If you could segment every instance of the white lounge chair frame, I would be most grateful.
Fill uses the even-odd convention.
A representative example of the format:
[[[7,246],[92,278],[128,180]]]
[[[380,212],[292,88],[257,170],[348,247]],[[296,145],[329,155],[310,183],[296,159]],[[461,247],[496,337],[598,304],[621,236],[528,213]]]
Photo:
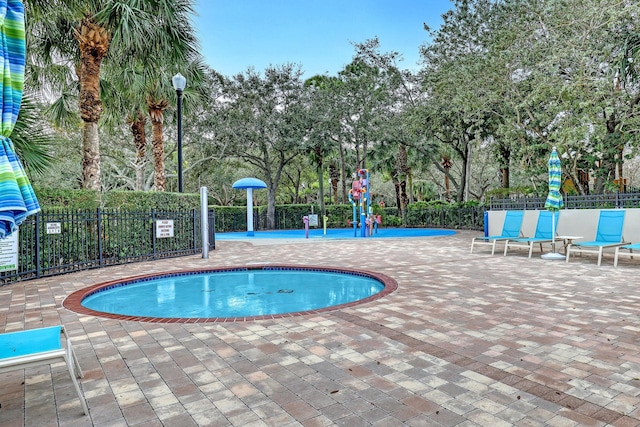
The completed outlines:
[[[491,254],[494,256],[497,242],[506,242],[507,240],[522,237],[521,230],[521,226],[524,214],[524,211],[508,211],[506,212],[501,235],[481,236],[473,238],[471,245],[470,253],[473,253],[474,245],[490,245],[492,248]],[[517,221],[518,229],[516,230],[504,229],[507,227],[515,225],[515,221]],[[509,233],[513,232],[514,234],[505,235],[505,231]],[[516,219],[511,218],[509,217],[515,215]],[[513,224],[510,222],[513,221]]]
[[[62,326],[56,326],[52,327],[35,329],[0,334],[0,339],[8,339],[10,334],[23,334],[27,336],[35,331],[41,333],[48,329],[51,334],[57,334],[60,340],[59,348],[46,351],[35,351],[27,354],[11,357],[0,358],[0,374],[11,371],[61,362],[65,362],[75,389],[82,406],[85,416],[89,413],[87,405],[82,393],[78,382],[76,378],[82,378],[83,374],[71,342]],[[66,348],[63,347],[62,342],[61,335],[63,335],[66,341]]]
[[[622,227],[624,223],[625,210],[620,210],[616,211],[600,211],[600,217],[599,217],[595,240],[586,242],[577,242],[566,246],[566,262],[569,263],[571,252],[577,252],[581,254],[584,252],[589,253],[596,253],[598,256],[596,265],[600,267],[604,249],[609,248],[615,248],[621,246],[629,245],[630,242],[624,240],[622,233]],[[598,239],[601,232],[600,229],[602,221],[607,221],[605,215],[617,217],[616,220],[620,221],[620,233],[610,234],[609,239],[613,236],[619,237],[620,241]]]
[[[528,249],[528,258],[532,257],[533,250],[536,244],[539,244],[541,253],[543,252],[543,243],[554,243],[555,241],[552,234],[557,228],[554,224],[550,233],[551,237],[548,238],[544,237],[536,237],[542,234],[539,230],[541,220],[544,220],[547,214],[559,216],[557,213],[548,211],[541,211],[540,210],[535,232],[533,237],[526,237],[507,239],[504,244],[504,256],[506,256],[510,247],[519,247]]]
[[[628,256],[631,260],[635,256],[639,256],[640,253],[633,253],[634,249],[640,249],[640,243],[636,243],[623,246],[619,246],[615,248],[614,261],[614,267],[617,267],[619,258],[619,256]],[[630,252],[621,252],[620,249],[625,249]]]

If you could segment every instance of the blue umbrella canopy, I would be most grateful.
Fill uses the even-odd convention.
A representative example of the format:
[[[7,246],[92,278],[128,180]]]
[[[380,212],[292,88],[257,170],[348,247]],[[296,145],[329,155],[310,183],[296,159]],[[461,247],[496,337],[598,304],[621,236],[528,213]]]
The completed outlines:
[[[26,51],[25,42],[24,7],[21,0],[0,0],[0,107],[1,111],[0,126],[0,239],[4,238],[14,232],[27,216],[39,211],[40,207],[25,171],[15,151],[13,143],[9,137],[15,125],[21,105],[24,82],[24,72]]]
[[[560,192],[562,174],[561,163],[555,147],[553,147],[548,163],[549,192],[545,204],[545,208],[552,211],[556,211],[562,208],[564,204],[562,196]]]
[[[250,189],[248,188],[256,189],[265,188],[268,186],[264,182],[256,178],[249,177],[238,180],[233,183],[232,188],[237,189]]]

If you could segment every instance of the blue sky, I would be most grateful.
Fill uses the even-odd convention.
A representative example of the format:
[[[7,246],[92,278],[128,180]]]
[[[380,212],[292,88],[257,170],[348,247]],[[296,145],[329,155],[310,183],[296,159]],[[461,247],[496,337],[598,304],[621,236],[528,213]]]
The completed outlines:
[[[354,53],[354,48],[350,42],[360,42],[378,36],[382,52],[395,51],[402,53],[405,60],[399,64],[404,68],[416,70],[419,59],[419,46],[428,40],[428,34],[423,28],[424,21],[432,28],[438,28],[441,23],[441,15],[452,7],[451,0],[326,0],[322,2],[313,2],[306,0],[197,0],[196,9],[198,15],[194,19],[199,35],[202,53],[210,66],[222,74],[229,76],[245,71],[250,65],[260,72],[270,65],[281,65],[287,63],[301,64],[305,77],[327,73],[334,76],[350,62]]]

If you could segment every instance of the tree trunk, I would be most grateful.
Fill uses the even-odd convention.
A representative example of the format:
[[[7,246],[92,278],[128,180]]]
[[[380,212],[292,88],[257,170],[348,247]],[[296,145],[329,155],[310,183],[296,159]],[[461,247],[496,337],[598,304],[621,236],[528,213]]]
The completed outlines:
[[[415,202],[414,186],[412,172],[410,167],[409,171],[407,183],[408,203],[410,204]]]
[[[442,167],[444,170],[444,177],[445,195],[445,199],[447,202],[451,202],[450,183],[450,177],[449,175],[452,164],[451,158],[447,155],[443,155]]]
[[[501,178],[502,184],[502,188],[510,188],[510,171],[509,167],[510,159],[510,151],[509,147],[505,144],[501,144],[499,150],[500,148]]]
[[[468,135],[465,134],[459,138],[462,138],[460,150],[456,150],[460,156],[462,163],[462,175],[460,180],[460,184],[457,189],[456,197],[456,201],[460,202],[464,201],[468,191],[467,187],[468,185],[470,166],[469,160],[470,150],[470,144],[469,140]]]
[[[338,182],[340,178],[340,174],[335,164],[335,160],[331,160],[329,167],[329,173],[331,181],[332,193],[333,191],[334,204],[337,205],[338,203]]]
[[[318,162],[317,170],[319,183],[319,205],[321,214],[323,217],[326,213],[326,210],[324,200],[324,183],[323,170],[323,166],[322,161]]]
[[[84,123],[82,139],[83,143],[83,168],[82,187],[86,189],[101,190],[102,185],[101,178],[99,141],[97,125],[103,110],[102,103],[100,99],[100,71],[101,63],[108,50],[109,44],[109,37],[106,31],[92,22],[90,18],[84,18],[75,32],[75,36],[79,43],[80,55],[79,84],[80,88],[79,99],[80,114]]]
[[[348,199],[347,194],[347,180],[346,163],[344,149],[342,145],[343,144],[339,144],[339,151],[341,168],[342,190],[342,199],[341,203],[346,204]]]
[[[140,191],[144,191],[144,172],[146,164],[146,136],[145,129],[146,119],[143,115],[139,113],[131,124],[131,129],[136,149],[135,171],[136,173],[135,190]]]
[[[394,185],[396,200],[396,204],[398,211],[399,214],[402,215],[401,206],[402,203],[400,193],[401,195],[401,186],[396,173],[392,176],[392,181]]]
[[[465,191],[464,193],[464,197],[463,201],[468,201],[470,196],[470,187],[471,183],[470,182],[471,172],[472,150],[472,143],[468,140],[467,149],[467,154],[465,162],[464,187]]]
[[[267,229],[271,230],[275,230],[275,216],[276,198],[275,185],[269,185],[267,191],[268,189],[267,212]]]
[[[367,147],[367,141],[363,142],[362,155],[362,160],[361,167],[362,169],[366,169],[366,165]]]
[[[398,149],[397,169],[398,173],[399,195],[399,202],[398,208],[400,209],[400,213],[403,220],[403,225],[407,226],[407,209],[408,203],[407,188],[408,166],[408,156],[406,146],[403,144],[399,144]]]
[[[163,131],[162,113],[156,113],[154,114],[150,114],[152,126],[152,142],[154,162],[154,186],[156,191],[166,191],[166,179],[164,165],[164,154]]]
[[[102,185],[101,180],[99,142],[98,131],[98,126],[97,122],[84,122],[82,138],[83,146],[83,172],[82,185],[83,189],[101,190]]]

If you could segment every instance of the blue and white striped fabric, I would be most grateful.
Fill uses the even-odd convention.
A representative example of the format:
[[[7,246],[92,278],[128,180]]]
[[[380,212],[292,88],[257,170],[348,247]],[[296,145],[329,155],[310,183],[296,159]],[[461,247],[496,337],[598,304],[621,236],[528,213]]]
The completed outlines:
[[[560,192],[562,175],[561,163],[555,147],[554,146],[548,162],[549,186],[549,192],[545,204],[545,208],[552,211],[556,211],[562,208],[564,204],[563,202],[563,198]]]
[[[40,207],[32,187],[21,163],[15,152],[14,146],[9,137],[15,125],[21,105],[24,82],[24,74],[26,50],[25,43],[24,8],[22,0],[0,0],[0,60],[1,84],[0,91],[2,98],[0,104],[1,111],[0,132],[0,239],[4,238],[14,232],[27,216],[39,211]]]

